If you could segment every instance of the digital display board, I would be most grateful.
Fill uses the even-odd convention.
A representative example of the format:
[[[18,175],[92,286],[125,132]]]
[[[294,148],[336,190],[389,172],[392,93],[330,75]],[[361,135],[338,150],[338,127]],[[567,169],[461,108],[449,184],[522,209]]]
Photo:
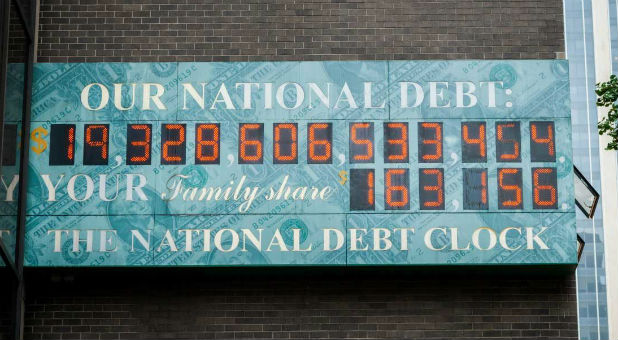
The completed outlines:
[[[46,150],[31,153],[27,222],[29,266],[313,265],[414,264],[574,264],[576,253],[567,63],[553,61],[465,61],[194,63],[37,64],[35,75],[32,128],[46,129]]]

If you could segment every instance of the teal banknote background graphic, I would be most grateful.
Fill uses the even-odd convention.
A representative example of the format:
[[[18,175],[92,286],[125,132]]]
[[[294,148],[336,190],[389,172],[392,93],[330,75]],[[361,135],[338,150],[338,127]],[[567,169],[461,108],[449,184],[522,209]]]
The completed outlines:
[[[26,263],[30,266],[242,266],[448,265],[545,264],[570,265],[576,263],[576,243],[568,68],[564,60],[507,61],[456,61],[249,62],[209,63],[92,63],[35,65],[33,96],[30,152],[26,236]],[[15,177],[3,166],[0,213],[9,220],[16,208],[10,189]],[[395,138],[385,132],[391,122],[406,125]],[[385,150],[393,145],[406,159],[396,163]],[[9,124],[19,125],[20,107],[15,106]],[[136,152],[148,159],[144,164],[129,164]],[[352,153],[352,147],[372,155],[365,160]],[[217,161],[200,165],[201,151]],[[137,138],[127,133],[137,126],[141,129]],[[466,173],[480,174],[472,185]],[[55,164],[55,156],[65,157],[66,164]],[[5,240],[15,231],[6,224]],[[483,202],[470,206],[470,196]],[[53,133],[61,124],[67,133]],[[292,160],[283,162],[282,152]],[[100,164],[87,164],[96,158]]]

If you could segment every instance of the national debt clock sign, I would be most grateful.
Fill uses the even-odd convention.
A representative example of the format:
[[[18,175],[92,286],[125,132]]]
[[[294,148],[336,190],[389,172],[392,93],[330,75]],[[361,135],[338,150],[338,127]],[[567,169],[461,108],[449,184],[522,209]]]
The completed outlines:
[[[293,265],[419,265],[576,264],[576,244],[568,69],[564,60],[500,61],[408,61],[36,64],[34,76],[25,258],[28,266],[246,266]],[[13,209],[17,177],[3,172],[5,214]],[[4,133],[17,139],[19,122],[5,124]]]

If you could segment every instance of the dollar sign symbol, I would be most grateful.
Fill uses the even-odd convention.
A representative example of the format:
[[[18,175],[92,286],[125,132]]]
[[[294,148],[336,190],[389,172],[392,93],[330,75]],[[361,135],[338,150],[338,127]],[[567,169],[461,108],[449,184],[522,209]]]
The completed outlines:
[[[338,182],[342,185],[346,185],[345,184],[348,179],[347,175],[347,171],[343,170],[342,169],[339,173],[339,177],[342,179]]]
[[[41,154],[47,148],[47,144],[45,140],[42,138],[48,135],[48,131],[42,127],[39,126],[31,132],[31,140],[36,143],[31,146],[31,150],[37,154]]]

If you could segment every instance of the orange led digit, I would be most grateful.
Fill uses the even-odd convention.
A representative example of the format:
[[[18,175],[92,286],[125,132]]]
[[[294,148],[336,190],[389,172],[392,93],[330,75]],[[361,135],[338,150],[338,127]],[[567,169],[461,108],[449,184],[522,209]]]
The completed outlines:
[[[545,138],[542,138],[538,137],[538,132],[537,125],[535,124],[531,124],[531,137],[535,143],[543,144],[547,144],[548,152],[548,154],[553,155],[554,153],[553,132],[550,126],[547,127],[547,134]]]
[[[519,209],[523,208],[522,193],[522,182],[521,169],[511,168],[498,169],[498,191],[499,209]]]
[[[521,138],[519,122],[503,122],[501,123],[496,123],[496,157],[499,162],[521,162],[520,147]]]
[[[107,126],[103,125],[89,125],[86,129],[85,143],[92,147],[96,147],[100,148],[100,152],[101,158],[106,159],[107,157],[108,130]],[[100,139],[97,140],[93,139],[94,133],[95,135],[96,130],[100,130]]]
[[[369,171],[367,175],[367,188],[368,186],[367,195],[367,201],[369,205],[373,206],[374,204],[374,175],[373,171]]]
[[[374,161],[373,140],[374,136],[373,131],[373,123],[352,123],[350,126],[350,143],[349,147],[350,155],[350,163],[370,163]]]
[[[388,210],[409,210],[409,180],[408,169],[385,169],[385,208]]]
[[[332,123],[308,123],[308,158],[307,160],[309,164],[328,164],[332,163]]]
[[[298,161],[298,140],[297,123],[278,123],[273,126],[274,141],[273,145],[274,149],[274,164],[296,164]]]
[[[162,124],[162,140],[161,163],[164,164],[185,164],[186,148],[185,149],[186,142],[186,135],[185,131],[186,129],[184,124]]]
[[[375,178],[373,169],[350,169],[350,210],[375,210]]]
[[[75,139],[75,128],[76,127],[72,126],[68,129],[68,136],[67,155],[67,159],[72,160],[74,159],[74,145]]]
[[[424,163],[431,163],[442,162],[443,157],[442,152],[442,123],[432,122],[423,122],[419,124],[419,153],[420,161]]]
[[[240,124],[239,143],[239,164],[261,164],[263,161],[263,141],[264,135],[263,124],[259,123],[246,123]]]
[[[139,165],[150,164],[151,154],[151,124],[129,124],[127,132],[127,164],[132,165]]]
[[[487,172],[487,168],[463,168],[463,205],[464,210],[487,210],[488,208]]]
[[[530,135],[531,143],[530,147],[531,157],[531,161],[534,162],[555,161],[555,151],[554,130],[554,126],[553,122],[543,122],[540,121],[536,122],[530,122]]]
[[[184,129],[182,125],[176,124],[166,124],[166,130],[169,131],[174,130],[178,131],[177,134],[178,138],[174,140],[166,140],[163,144],[163,157],[166,161],[173,162],[177,162],[181,161],[181,156],[172,156],[170,153],[170,147],[175,146],[180,146],[184,142],[185,136]]]
[[[487,203],[487,171],[482,171],[481,174],[481,187],[482,185],[481,194],[481,202],[486,205]]]
[[[419,186],[421,189],[419,192],[419,200],[421,209],[432,210],[440,210],[444,209],[444,196],[443,173],[443,169],[420,169],[419,180]]]
[[[392,122],[394,123],[384,123],[384,161],[388,163],[407,163],[409,159],[408,150],[408,123]]]
[[[108,155],[109,125],[105,124],[84,124],[85,131],[84,154],[84,165],[106,165],[108,162]]]
[[[51,124],[50,130],[49,151],[49,165],[51,166],[74,165],[75,152],[76,126],[73,124]],[[3,133],[4,137],[3,144],[8,140],[13,140],[12,136],[17,137],[17,126],[15,125],[5,124]],[[16,164],[8,161],[13,160],[6,157],[15,158],[15,153],[8,152],[9,148],[3,145],[3,150],[7,151],[3,154],[2,165]],[[93,153],[94,158],[98,158],[99,153],[96,147]],[[85,147],[90,149],[91,147],[87,143]],[[87,161],[91,161],[90,157]]]
[[[469,162],[486,162],[486,131],[484,122],[465,122],[461,124],[462,130],[462,160],[464,163]]]
[[[550,208],[557,209],[557,177],[555,168],[533,168],[533,193],[534,201],[533,207],[536,209],[546,209]]]
[[[220,128],[219,124],[210,123],[208,124],[196,124],[196,143],[195,164],[219,164],[220,132]]]

